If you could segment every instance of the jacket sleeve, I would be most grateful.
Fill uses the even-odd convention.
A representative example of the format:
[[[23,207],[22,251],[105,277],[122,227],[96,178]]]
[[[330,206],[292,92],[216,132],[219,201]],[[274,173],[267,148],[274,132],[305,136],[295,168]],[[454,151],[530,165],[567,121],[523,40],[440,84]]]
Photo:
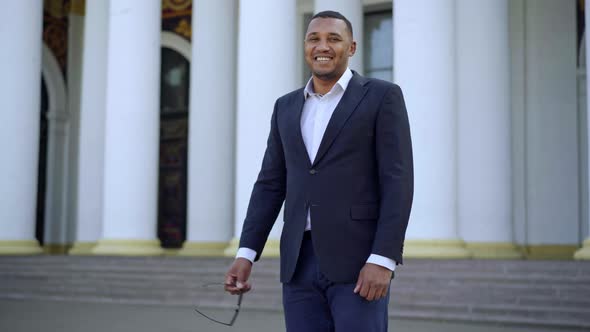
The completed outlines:
[[[379,107],[376,126],[376,152],[378,168],[378,175],[380,190],[380,210],[376,233],[372,249],[372,253],[393,259],[398,264],[402,264],[403,245],[413,198],[413,157],[408,117],[402,92],[398,85],[394,85],[386,93]]]
[[[279,213],[285,197],[286,191],[286,170],[284,154],[282,143],[277,124],[277,118],[278,100],[275,104],[271,120],[271,127],[267,142],[267,145],[259,174],[252,191],[247,212],[242,231],[239,246],[249,248],[257,252],[255,260],[259,259],[273,225]]]

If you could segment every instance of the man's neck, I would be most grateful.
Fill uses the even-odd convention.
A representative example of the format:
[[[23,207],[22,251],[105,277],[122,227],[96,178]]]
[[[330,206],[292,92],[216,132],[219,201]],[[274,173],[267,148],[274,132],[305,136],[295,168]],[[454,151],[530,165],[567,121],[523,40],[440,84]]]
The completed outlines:
[[[323,95],[327,94],[338,81],[339,77],[335,79],[325,80],[319,78],[315,76],[314,75],[312,79],[313,81],[313,88],[314,92],[318,94]]]

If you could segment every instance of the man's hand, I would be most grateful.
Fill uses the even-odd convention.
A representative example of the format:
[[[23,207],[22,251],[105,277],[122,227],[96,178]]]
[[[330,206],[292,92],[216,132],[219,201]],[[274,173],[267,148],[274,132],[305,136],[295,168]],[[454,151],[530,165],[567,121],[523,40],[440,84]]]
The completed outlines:
[[[390,285],[392,275],[392,271],[384,267],[370,263],[366,263],[360,272],[358,280],[353,293],[359,293],[359,295],[369,301],[377,300],[386,296]]]
[[[248,280],[250,276],[252,268],[252,264],[249,260],[240,257],[235,259],[225,276],[225,281],[224,286],[225,290],[233,295],[236,295],[247,292],[252,288]]]

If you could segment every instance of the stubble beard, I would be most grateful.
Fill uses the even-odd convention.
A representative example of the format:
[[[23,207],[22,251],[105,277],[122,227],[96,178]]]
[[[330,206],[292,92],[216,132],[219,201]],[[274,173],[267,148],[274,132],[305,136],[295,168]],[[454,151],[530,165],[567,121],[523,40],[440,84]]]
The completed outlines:
[[[326,81],[330,81],[335,79],[339,77],[338,72],[337,74],[337,69],[336,69],[329,72],[321,72],[313,71],[312,69],[313,76],[321,80]]]

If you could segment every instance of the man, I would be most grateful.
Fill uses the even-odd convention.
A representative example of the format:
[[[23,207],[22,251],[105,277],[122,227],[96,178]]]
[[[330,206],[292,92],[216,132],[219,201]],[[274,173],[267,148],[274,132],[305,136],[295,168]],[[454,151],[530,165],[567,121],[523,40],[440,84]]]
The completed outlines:
[[[237,256],[226,275],[225,290],[233,294],[250,291],[249,278],[253,262],[259,259],[268,235],[284,201],[284,222],[280,245],[280,278],[283,285],[283,301],[287,331],[300,332],[314,331],[359,332],[387,331],[389,287],[396,264],[402,264],[403,245],[413,196],[413,165],[409,126],[402,92],[397,85],[380,80],[364,78],[348,68],[348,59],[354,55],[356,48],[351,23],[338,12],[326,11],[315,15],[309,24],[305,38],[305,59],[312,72],[312,77],[305,87],[283,96],[276,101],[271,121],[271,128],[261,169],[253,190],[244,224]]]

